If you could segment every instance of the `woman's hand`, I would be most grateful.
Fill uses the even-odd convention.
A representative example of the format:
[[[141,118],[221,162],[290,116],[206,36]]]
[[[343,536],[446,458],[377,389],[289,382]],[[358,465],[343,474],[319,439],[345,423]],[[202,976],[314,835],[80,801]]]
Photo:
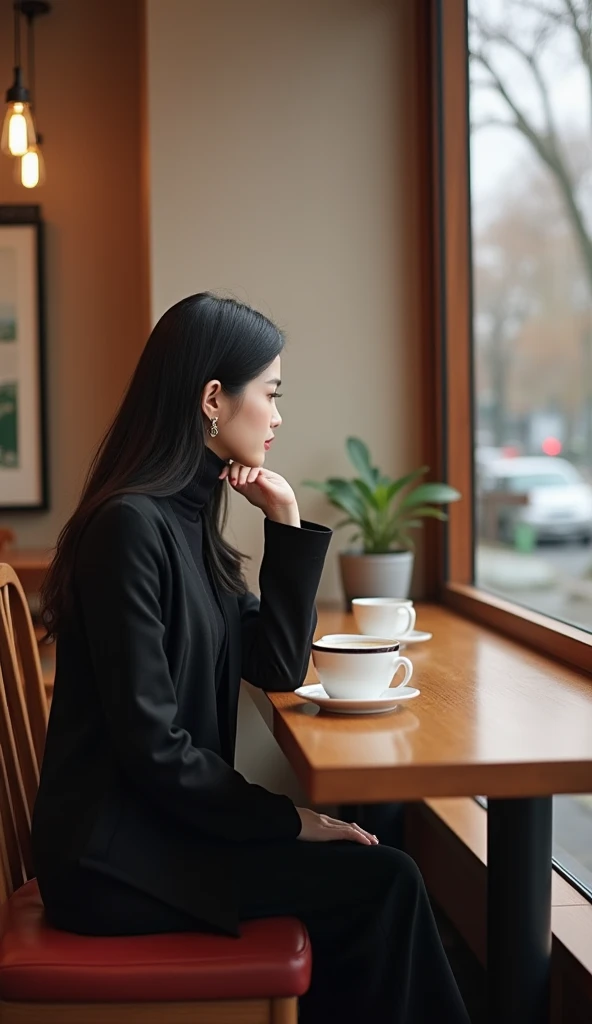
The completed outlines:
[[[250,503],[261,509],[268,518],[277,522],[299,527],[300,523],[299,511],[294,492],[286,480],[278,474],[263,467],[250,468],[236,463],[224,467],[220,476],[222,480],[227,478],[233,490],[244,495]]]
[[[354,823],[350,824],[316,812],[306,807],[296,807],[301,820],[302,826],[298,839],[304,841],[318,842],[343,841],[350,841],[360,843],[364,845],[378,845],[377,837],[367,832]]]

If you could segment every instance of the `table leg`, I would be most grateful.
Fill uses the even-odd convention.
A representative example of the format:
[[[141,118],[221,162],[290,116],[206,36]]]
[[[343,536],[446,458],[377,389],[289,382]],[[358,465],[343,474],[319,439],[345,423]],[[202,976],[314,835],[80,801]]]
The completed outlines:
[[[548,1024],[551,939],[552,807],[552,797],[488,800],[488,903],[487,952],[489,1024]]]

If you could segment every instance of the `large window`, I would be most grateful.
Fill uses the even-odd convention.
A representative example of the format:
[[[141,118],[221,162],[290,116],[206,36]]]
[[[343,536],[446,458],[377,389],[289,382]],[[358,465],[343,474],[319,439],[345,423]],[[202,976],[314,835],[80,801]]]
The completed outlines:
[[[476,583],[482,588],[592,632],[592,71],[590,4],[573,0],[469,0],[470,96],[470,162],[473,274],[473,325],[476,501]]]
[[[586,0],[468,0],[469,98],[470,263],[472,267],[472,367],[474,518],[474,584],[482,590],[592,633],[592,8]],[[592,892],[592,796],[555,798],[555,857],[561,866]]]

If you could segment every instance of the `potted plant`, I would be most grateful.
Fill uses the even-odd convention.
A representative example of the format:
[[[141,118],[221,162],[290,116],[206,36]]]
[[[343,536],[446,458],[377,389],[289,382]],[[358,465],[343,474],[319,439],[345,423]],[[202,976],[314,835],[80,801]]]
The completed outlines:
[[[340,553],[341,577],[348,605],[354,597],[409,597],[414,560],[414,546],[410,531],[423,525],[423,520],[428,517],[446,521],[447,514],[436,506],[458,501],[461,496],[458,491],[444,483],[420,483],[420,478],[430,470],[426,465],[394,481],[372,465],[368,447],[360,438],[350,437],[346,443],[347,453],[358,475],[352,479],[329,478],[323,482],[307,481],[302,483],[324,493],[332,505],[346,513],[346,517],[336,525],[336,529],[349,525],[357,528],[350,541],[361,541],[361,546]]]

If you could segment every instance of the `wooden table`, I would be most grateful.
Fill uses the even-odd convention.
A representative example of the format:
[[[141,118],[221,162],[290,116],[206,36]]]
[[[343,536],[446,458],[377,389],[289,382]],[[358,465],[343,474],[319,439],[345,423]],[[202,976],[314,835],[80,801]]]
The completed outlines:
[[[7,547],[0,550],[0,561],[12,565],[26,593],[35,593],[39,591],[53,557],[53,551],[47,548],[37,549],[13,548]]]
[[[574,672],[435,605],[418,607],[418,627],[434,633],[432,642],[405,648],[415,667],[413,682],[421,691],[420,697],[389,714],[368,717],[332,715],[290,693],[268,693],[274,712],[274,734],[313,803],[367,803],[482,794],[488,796],[488,991],[491,1024],[542,1024],[547,1022],[551,937],[551,882],[552,794],[592,792],[592,678]],[[357,631],[352,617],[341,612],[320,611],[316,634]],[[318,681],[312,666],[307,680]]]

